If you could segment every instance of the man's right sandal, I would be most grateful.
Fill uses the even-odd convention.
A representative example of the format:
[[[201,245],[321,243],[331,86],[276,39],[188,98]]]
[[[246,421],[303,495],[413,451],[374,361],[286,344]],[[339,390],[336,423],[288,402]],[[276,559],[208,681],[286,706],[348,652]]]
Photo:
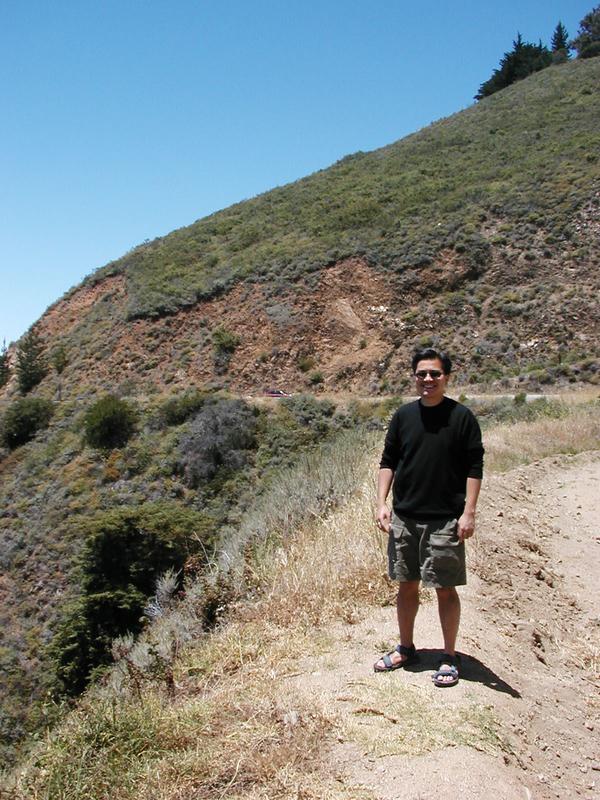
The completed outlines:
[[[408,647],[399,644],[396,648],[383,656],[374,664],[374,672],[385,672],[406,667],[412,664],[418,663],[420,659],[416,650],[414,644]],[[390,658],[395,652],[405,657],[404,660],[393,662]],[[381,660],[385,666],[377,666]]]

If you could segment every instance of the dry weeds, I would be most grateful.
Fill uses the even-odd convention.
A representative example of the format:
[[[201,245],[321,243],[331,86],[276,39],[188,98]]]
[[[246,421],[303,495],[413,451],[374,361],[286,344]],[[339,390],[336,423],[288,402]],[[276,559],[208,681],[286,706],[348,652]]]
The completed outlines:
[[[250,566],[258,586],[262,587],[262,597],[244,610],[246,617],[268,619],[281,626],[300,625],[318,626],[328,619],[340,619],[353,623],[364,615],[366,605],[372,603],[374,597],[380,598],[382,604],[388,604],[395,592],[385,572],[384,546],[382,536],[374,527],[372,505],[373,491],[372,480],[367,479],[363,489],[340,509],[300,531],[296,537],[280,543],[269,552],[259,552]]]
[[[502,739],[490,707],[474,704],[463,707],[449,705],[441,700],[439,694],[433,697],[430,691],[416,687],[409,687],[390,682],[365,681],[354,682],[352,695],[346,699],[355,706],[352,713],[346,716],[343,728],[345,737],[358,743],[368,754],[378,757],[393,755],[421,755],[435,749],[459,745],[465,745],[490,754],[509,750],[508,744]]]
[[[572,454],[600,447],[600,404],[577,404],[572,407],[568,416],[558,419],[541,418],[533,422],[497,426],[486,432],[485,439],[486,454],[485,459],[487,469],[493,471],[506,471],[520,465],[529,463],[551,455],[560,454]]]
[[[341,736],[376,754],[421,752],[459,742],[491,753],[507,749],[489,708],[472,704],[458,714],[431,702],[431,694],[388,683],[366,681],[354,684],[350,700],[355,711],[340,717],[339,702],[335,709],[287,680],[303,670],[298,655],[317,657],[333,647],[323,623],[337,619],[350,623],[361,619],[373,602],[388,604],[395,593],[385,574],[384,543],[373,525],[374,459],[366,454],[359,490],[348,502],[323,518],[314,518],[290,536],[276,540],[266,538],[247,566],[256,597],[231,608],[228,620],[210,635],[183,646],[174,668],[175,694],[171,700],[160,686],[150,686],[139,700],[131,692],[100,689],[91,692],[39,748],[9,788],[11,800],[203,800],[223,798],[253,800],[349,800],[369,799],[369,795],[338,783],[324,766],[333,735]],[[488,464],[495,470],[505,469],[515,461],[535,460],[549,454],[587,449],[600,439],[600,409],[584,405],[562,420],[540,420],[530,425],[503,426],[486,434]],[[583,648],[577,656],[592,670],[598,667],[598,654]]]

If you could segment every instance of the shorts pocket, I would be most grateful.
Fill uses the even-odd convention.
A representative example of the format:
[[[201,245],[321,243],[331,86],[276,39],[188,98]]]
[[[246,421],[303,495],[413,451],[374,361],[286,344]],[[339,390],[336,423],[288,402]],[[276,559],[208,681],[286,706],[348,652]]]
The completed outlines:
[[[402,581],[415,580],[420,579],[420,573],[418,549],[418,541],[407,528],[403,521],[393,518],[388,541],[388,573],[390,578]]]
[[[445,527],[431,534],[429,538],[429,552],[423,568],[423,581],[431,586],[444,587],[460,585],[466,583],[464,543],[459,540],[457,532],[457,521],[453,520]]]

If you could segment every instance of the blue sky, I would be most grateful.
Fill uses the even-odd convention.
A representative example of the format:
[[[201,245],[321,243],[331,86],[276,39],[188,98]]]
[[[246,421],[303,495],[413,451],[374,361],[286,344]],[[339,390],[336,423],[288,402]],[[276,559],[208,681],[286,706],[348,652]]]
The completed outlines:
[[[0,272],[0,342],[16,340],[52,303],[87,274],[142,242],[183,226],[214,211],[320,169],[352,152],[378,148],[471,104],[479,85],[488,78],[519,31],[525,40],[548,43],[559,18],[574,37],[581,19],[594,5],[593,0],[514,0],[411,3],[388,0],[169,0],[0,0]]]

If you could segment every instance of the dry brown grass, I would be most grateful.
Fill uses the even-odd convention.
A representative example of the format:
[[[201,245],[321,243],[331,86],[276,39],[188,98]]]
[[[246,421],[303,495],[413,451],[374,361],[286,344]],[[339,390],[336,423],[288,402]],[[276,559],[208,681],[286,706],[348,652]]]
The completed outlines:
[[[353,712],[345,717],[343,727],[345,737],[356,742],[371,755],[378,757],[390,755],[420,755],[433,750],[460,745],[465,745],[492,754],[509,750],[508,744],[499,736],[497,724],[490,707],[475,703],[459,706],[450,705],[438,695],[432,696],[431,691],[389,682],[366,680],[354,683],[352,697]]]
[[[559,419],[541,418],[533,422],[497,426],[487,431],[485,437],[486,457],[486,468],[492,471],[504,471],[554,454],[571,454],[600,448],[600,404],[581,404],[573,405],[569,415]]]
[[[282,626],[297,625],[317,626],[329,619],[341,619],[348,622],[355,622],[364,615],[366,607],[378,596],[384,605],[391,600],[395,592],[385,572],[384,544],[382,534],[375,529],[372,502],[375,490],[372,479],[367,478],[362,490],[335,512],[298,532],[297,536],[270,549],[259,551],[249,566],[255,582],[262,589],[260,599],[245,609],[245,617],[268,619]]]
[[[12,787],[12,800],[106,800],[210,800],[217,798],[308,798],[329,797],[336,800],[352,796],[325,775],[319,774],[324,742],[333,723],[324,710],[290,687],[282,693],[281,680],[294,664],[294,652],[289,631],[267,630],[264,638],[258,626],[231,626],[216,633],[205,648],[189,649],[178,666],[178,689],[174,700],[153,687],[139,699],[127,695],[117,698],[104,692],[89,695],[54,734],[50,743],[38,753]],[[295,646],[303,642],[300,631],[293,633]]]

